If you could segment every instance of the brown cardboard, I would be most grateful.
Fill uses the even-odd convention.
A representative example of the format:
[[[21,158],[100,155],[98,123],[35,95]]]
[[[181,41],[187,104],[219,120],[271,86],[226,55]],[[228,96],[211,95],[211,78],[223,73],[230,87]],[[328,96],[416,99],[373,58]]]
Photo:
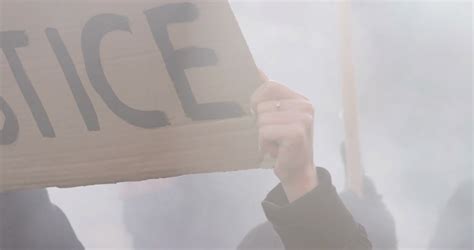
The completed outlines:
[[[182,1],[178,0],[122,1],[108,0],[86,1],[80,0],[34,1],[0,0],[0,46],[2,50],[0,54],[0,124],[6,123],[0,132],[0,191],[55,186],[64,187],[140,180],[203,172],[223,171],[254,168],[258,166],[261,158],[257,148],[256,129],[249,113],[249,97],[259,84],[258,72],[227,1]],[[233,117],[222,117],[233,113],[227,110],[211,113],[218,116],[209,117],[192,109],[195,105],[188,105],[188,113],[183,107],[186,91],[177,91],[175,83],[183,80],[177,65],[191,66],[184,73],[197,103],[233,102],[238,109]],[[168,45],[155,42],[157,24],[167,18],[176,19],[176,15],[182,20],[166,25],[165,29],[173,48],[182,52],[168,53],[159,49]],[[38,104],[34,102],[28,83],[15,61],[17,56],[47,115],[46,123]],[[106,79],[119,101],[115,100],[100,79],[100,65],[95,61],[99,55]],[[189,48],[209,48],[212,52],[200,50],[196,60],[189,55]],[[156,109],[165,113],[167,125],[163,126],[156,117]],[[167,66],[172,68],[179,79],[173,81]],[[100,50],[94,52],[94,41],[100,41]],[[72,62],[77,73],[73,72],[67,62]],[[15,138],[15,121],[19,127]],[[13,50],[9,49],[13,43],[18,47]],[[34,119],[32,108],[40,121]],[[167,38],[160,32],[159,39]],[[22,90],[27,93],[29,99],[24,97]],[[61,65],[67,65],[65,74]],[[77,83],[79,78],[84,90]],[[172,65],[174,58],[178,63]],[[74,95],[70,83],[75,90]]]

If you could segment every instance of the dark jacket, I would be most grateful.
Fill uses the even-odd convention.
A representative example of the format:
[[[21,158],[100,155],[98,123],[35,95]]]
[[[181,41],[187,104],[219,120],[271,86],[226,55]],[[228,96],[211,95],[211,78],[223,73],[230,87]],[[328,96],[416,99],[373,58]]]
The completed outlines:
[[[355,222],[353,218],[342,202],[337,193],[335,188],[332,184],[330,175],[324,168],[318,168],[319,185],[312,191],[296,201],[289,203],[287,198],[281,185],[279,185],[271,191],[262,203],[264,211],[269,223],[265,223],[255,228],[246,236],[237,249],[284,249],[288,250],[303,249],[310,249],[314,250],[323,249],[371,249],[371,244],[363,227]]]
[[[83,246],[78,240],[68,220],[63,212],[58,207],[51,203],[47,191],[45,189],[32,191],[20,191],[4,193],[0,193],[0,250],[84,250]]]
[[[448,201],[439,218],[436,229],[430,244],[430,249],[443,249],[472,250],[474,245],[473,240],[474,231],[473,230],[473,212],[473,181],[472,179],[461,184]]]
[[[339,198],[335,189],[332,185],[329,173],[322,168],[318,168],[319,186],[305,196],[290,204],[288,201],[281,185],[273,189],[262,203],[266,215],[271,224],[267,224],[266,227],[271,226],[276,231],[262,230],[262,232],[277,232],[272,235],[256,234],[254,239],[246,238],[238,248],[243,249],[258,249],[262,250],[268,248],[274,249],[284,244],[286,250],[303,249],[371,249],[371,245],[363,228],[355,222]],[[0,194],[1,222],[0,246],[2,250],[11,249],[60,250],[79,250],[84,249],[76,237],[67,219],[60,209],[51,203],[45,190],[8,193]]]

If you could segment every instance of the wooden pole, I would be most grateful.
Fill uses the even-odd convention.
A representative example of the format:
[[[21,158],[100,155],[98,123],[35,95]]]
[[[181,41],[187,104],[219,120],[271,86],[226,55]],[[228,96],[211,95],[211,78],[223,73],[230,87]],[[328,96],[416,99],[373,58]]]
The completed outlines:
[[[351,28],[351,5],[350,1],[341,1],[340,6],[341,44],[342,88],[343,116],[345,132],[346,180],[346,188],[361,197],[363,196],[363,187],[364,171],[361,162],[358,123],[357,92],[356,86],[355,73],[352,55]]]

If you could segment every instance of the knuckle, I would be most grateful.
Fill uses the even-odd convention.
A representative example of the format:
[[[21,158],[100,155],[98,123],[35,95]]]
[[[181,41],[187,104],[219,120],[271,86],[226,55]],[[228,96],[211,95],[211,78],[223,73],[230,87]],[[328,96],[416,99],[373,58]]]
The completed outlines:
[[[268,87],[269,95],[276,98],[279,97],[283,97],[290,96],[294,94],[294,91],[293,91],[286,86],[280,83],[274,81],[270,81]]]
[[[304,115],[302,121],[303,125],[307,128],[311,128],[313,126],[313,122],[314,120],[313,115],[306,114],[308,115]]]
[[[298,124],[294,124],[296,125],[293,125],[292,130],[291,137],[294,142],[298,142],[303,141],[306,136],[306,129],[302,126]]]
[[[311,114],[313,115],[317,112],[316,111],[315,107],[311,104],[310,104],[308,109]]]
[[[305,110],[309,113],[313,115],[315,114],[315,108],[311,102],[307,101],[306,100],[305,107],[306,107]]]
[[[278,92],[280,86],[278,85],[281,85],[273,81],[270,81],[264,84],[264,88],[262,92],[268,95],[272,95],[277,92]]]

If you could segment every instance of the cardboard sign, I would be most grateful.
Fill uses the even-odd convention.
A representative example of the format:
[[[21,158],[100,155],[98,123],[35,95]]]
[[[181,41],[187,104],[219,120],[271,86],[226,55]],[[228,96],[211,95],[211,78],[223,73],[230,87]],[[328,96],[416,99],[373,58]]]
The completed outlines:
[[[53,186],[63,187],[148,179],[194,173],[256,168],[260,161],[254,123],[249,114],[249,98],[260,82],[256,68],[227,1],[195,1],[165,0],[141,1],[83,0],[33,1],[1,0],[0,46],[1,50],[0,59],[1,80],[0,91],[0,150],[0,191]]]

